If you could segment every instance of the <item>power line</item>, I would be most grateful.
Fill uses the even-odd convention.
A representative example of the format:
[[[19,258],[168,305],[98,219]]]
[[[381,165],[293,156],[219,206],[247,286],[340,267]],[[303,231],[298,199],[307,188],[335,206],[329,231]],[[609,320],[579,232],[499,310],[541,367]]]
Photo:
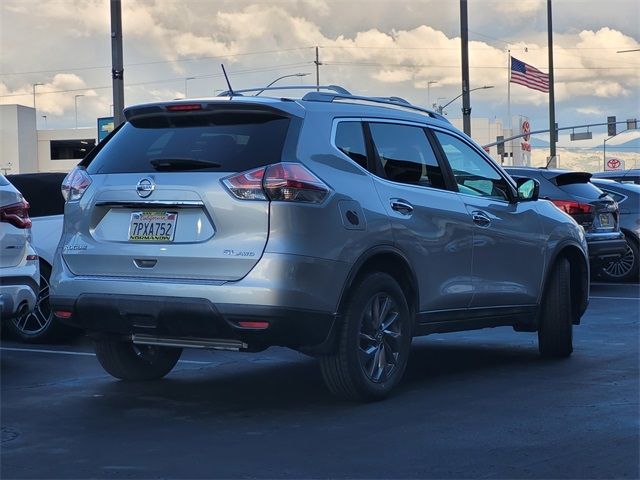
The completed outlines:
[[[299,62],[295,63],[266,67],[259,67],[248,69],[228,72],[232,75],[243,75],[281,70],[285,68],[290,68],[308,65],[313,62]],[[113,88],[110,86],[89,86],[81,88],[59,90],[51,91],[39,91],[38,95],[75,92],[91,90],[99,90]],[[129,83],[125,85],[125,88],[162,83],[183,82],[185,77],[175,77],[177,78],[155,80],[142,82]],[[224,75],[220,73],[216,74],[203,75],[194,77],[196,79],[220,78]],[[19,94],[14,94],[0,95],[0,98],[19,97],[31,95],[31,93],[21,93]]]
[[[215,56],[209,56],[171,60],[140,62],[124,64],[126,67],[139,66],[144,66],[160,64],[175,63],[206,60],[232,58],[244,56],[278,53],[283,53],[300,50],[310,49],[313,47],[298,47],[288,49],[272,50],[253,52],[245,52],[241,53]],[[43,73],[68,72],[111,68],[110,64],[101,66],[82,67],[66,68],[47,70],[16,72],[4,72],[0,73],[0,76],[21,75]]]
[[[353,66],[376,67],[391,67],[414,68],[460,68],[460,65],[446,65],[424,64],[412,64],[390,63],[364,62],[334,61],[332,62],[324,62],[325,65],[342,66]],[[635,67],[602,66],[604,67],[555,67],[556,70],[608,70],[629,69],[634,70],[637,68]],[[503,66],[470,66],[470,68],[481,69],[504,69],[509,67]]]

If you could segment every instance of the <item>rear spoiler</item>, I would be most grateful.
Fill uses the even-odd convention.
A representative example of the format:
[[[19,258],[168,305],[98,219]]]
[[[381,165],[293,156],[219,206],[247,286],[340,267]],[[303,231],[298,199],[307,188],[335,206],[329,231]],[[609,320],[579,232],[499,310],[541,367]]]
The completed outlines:
[[[558,172],[558,174],[552,177],[548,177],[555,185],[560,186],[571,184],[585,183],[589,183],[589,182],[593,174],[586,172]]]
[[[210,101],[187,101],[173,102],[139,105],[129,107],[124,110],[124,115],[127,121],[157,116],[178,114],[203,115],[229,113],[268,114],[288,118],[294,115],[293,112],[271,106],[263,103],[255,102]]]

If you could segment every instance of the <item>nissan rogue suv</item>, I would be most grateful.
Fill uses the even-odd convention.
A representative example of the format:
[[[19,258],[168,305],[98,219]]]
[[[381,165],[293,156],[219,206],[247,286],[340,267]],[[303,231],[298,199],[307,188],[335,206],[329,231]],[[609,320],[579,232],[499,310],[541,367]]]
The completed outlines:
[[[125,121],[69,174],[62,187],[66,200],[64,227],[51,276],[51,308],[59,319],[88,331],[95,338],[97,358],[108,373],[123,380],[157,379],[170,372],[185,347],[255,351],[276,345],[289,347],[318,357],[324,379],[332,393],[355,400],[382,398],[398,384],[406,367],[413,336],[499,326],[538,333],[540,353],[552,357],[568,357],[572,351],[572,326],[579,323],[588,303],[588,256],[583,228],[548,201],[538,200],[538,182],[527,179],[513,181],[482,149],[438,114],[414,106],[399,98],[358,97],[338,87],[327,87],[336,91],[309,92],[301,98],[265,98],[234,91],[221,98],[164,102],[128,107]]]

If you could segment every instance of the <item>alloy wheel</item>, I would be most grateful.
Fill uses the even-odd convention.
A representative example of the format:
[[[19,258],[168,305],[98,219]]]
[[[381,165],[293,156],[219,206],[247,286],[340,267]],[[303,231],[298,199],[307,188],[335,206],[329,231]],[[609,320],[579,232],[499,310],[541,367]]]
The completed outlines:
[[[621,278],[627,275],[633,268],[634,264],[637,260],[634,255],[634,252],[628,244],[626,250],[622,257],[608,264],[604,269],[606,274],[613,278]]]
[[[20,314],[12,320],[17,330],[26,336],[35,336],[46,330],[52,320],[52,316],[49,301],[49,284],[48,279],[41,275],[40,278],[40,287],[37,298],[35,308],[31,311],[27,311]]]
[[[393,375],[397,367],[401,349],[402,330],[399,310],[393,298],[384,293],[378,293],[368,302],[362,317],[359,335],[359,354],[360,364],[365,374],[372,382],[383,383]]]

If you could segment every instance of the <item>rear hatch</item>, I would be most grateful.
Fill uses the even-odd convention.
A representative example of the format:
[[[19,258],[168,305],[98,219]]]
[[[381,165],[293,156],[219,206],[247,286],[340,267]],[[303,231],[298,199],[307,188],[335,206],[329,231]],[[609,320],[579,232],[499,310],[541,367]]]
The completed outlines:
[[[185,104],[146,107],[127,111],[128,122],[83,162],[92,182],[79,203],[68,202],[63,240],[63,258],[73,274],[124,277],[193,279],[217,281],[238,280],[247,274],[261,257],[267,241],[269,226],[269,202],[239,200],[231,196],[221,180],[230,175],[281,161],[288,137],[295,134],[289,114],[263,105],[239,104],[234,106],[227,103],[223,105]],[[72,209],[79,209],[76,216]]]
[[[614,199],[590,182],[591,174],[584,172],[565,172],[550,179],[559,189],[571,196],[572,200],[563,202],[554,202],[566,211],[580,224],[584,227],[587,233],[613,233],[619,230],[619,219],[618,206]]]

